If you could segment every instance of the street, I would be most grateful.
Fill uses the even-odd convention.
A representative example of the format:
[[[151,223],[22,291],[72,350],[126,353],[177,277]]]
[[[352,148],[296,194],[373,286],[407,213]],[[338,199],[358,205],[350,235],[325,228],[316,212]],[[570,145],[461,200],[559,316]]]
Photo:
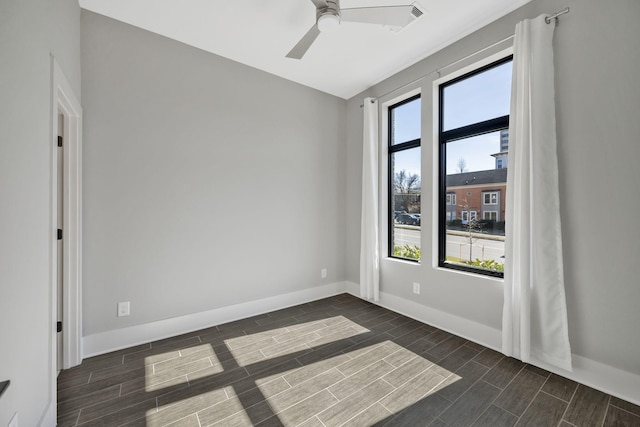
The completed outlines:
[[[491,259],[500,262],[504,262],[504,241],[480,238],[473,238],[471,258],[473,261],[477,258],[483,260],[487,260]],[[452,257],[464,260],[469,260],[469,238],[464,236],[448,234],[446,241],[446,253],[447,257]],[[407,245],[420,247],[420,231],[418,228],[401,226],[394,226],[395,244],[401,246]]]

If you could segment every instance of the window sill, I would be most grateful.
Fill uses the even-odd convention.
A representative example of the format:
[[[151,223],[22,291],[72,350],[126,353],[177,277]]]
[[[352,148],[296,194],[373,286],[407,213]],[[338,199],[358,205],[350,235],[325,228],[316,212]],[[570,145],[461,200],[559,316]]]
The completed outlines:
[[[383,259],[391,262],[395,262],[412,266],[422,266],[421,261],[415,260],[406,259],[394,257],[387,257]]]
[[[469,271],[459,270],[459,269],[436,266],[435,269],[439,271],[448,272],[478,279],[482,279],[491,281],[495,282],[504,283],[504,278],[502,277],[488,275]]]

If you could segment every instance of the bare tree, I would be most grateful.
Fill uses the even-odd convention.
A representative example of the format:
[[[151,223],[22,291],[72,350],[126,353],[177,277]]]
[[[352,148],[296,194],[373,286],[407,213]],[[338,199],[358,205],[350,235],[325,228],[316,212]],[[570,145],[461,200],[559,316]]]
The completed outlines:
[[[462,209],[462,210],[467,212],[467,222],[464,226],[466,227],[468,233],[467,237],[469,242],[469,263],[473,262],[472,252],[473,244],[477,239],[474,233],[480,233],[482,230],[482,223],[478,220],[477,215],[477,211],[472,211],[467,199],[465,197],[463,204],[459,205]],[[472,219],[471,213],[474,212],[475,214]]]
[[[396,193],[408,194],[413,190],[419,188],[420,182],[420,175],[407,173],[404,169],[400,171],[395,173],[394,178],[394,185]]]
[[[399,196],[400,201],[394,197],[394,210],[403,210],[408,211],[410,203],[410,196],[412,192],[420,187],[420,176],[417,174],[412,174],[403,169],[394,174],[394,193]],[[399,201],[396,207],[395,205],[395,200]]]
[[[460,157],[456,165],[457,167],[458,173],[464,173],[467,169],[467,164],[465,159],[463,158],[465,157]]]

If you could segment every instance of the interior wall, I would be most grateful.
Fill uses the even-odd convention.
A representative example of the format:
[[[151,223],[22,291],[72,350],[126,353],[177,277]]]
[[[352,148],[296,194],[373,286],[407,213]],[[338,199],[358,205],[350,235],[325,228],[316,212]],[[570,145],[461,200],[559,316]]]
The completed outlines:
[[[11,379],[11,385],[0,400],[0,425],[7,425],[14,413],[18,414],[19,424],[25,426],[54,425],[55,401],[51,354],[55,326],[52,322],[52,286],[50,272],[50,252],[53,229],[51,222],[51,188],[50,184],[52,147],[51,128],[51,54],[55,57],[76,95],[80,97],[80,11],[77,0],[0,1],[0,123],[0,197],[1,203],[0,278],[0,380]]]
[[[640,373],[640,347],[635,339],[640,318],[637,303],[640,299],[640,290],[634,263],[640,256],[640,244],[634,226],[634,214],[640,207],[640,193],[637,189],[640,171],[636,164],[640,154],[639,134],[640,88],[637,77],[640,66],[640,54],[633,41],[640,40],[640,3],[633,0],[618,1],[614,6],[595,0],[569,0],[559,3],[553,0],[535,0],[521,8],[349,100],[347,106],[347,237],[346,248],[348,280],[359,284],[359,256],[360,180],[362,157],[362,99],[367,96],[387,98],[401,94],[402,90],[384,95],[428,74],[422,81],[423,110],[422,169],[423,173],[422,242],[423,261],[419,266],[386,258],[381,261],[381,292],[421,304],[426,309],[435,309],[497,330],[501,329],[503,294],[502,281],[433,268],[434,236],[430,218],[435,194],[428,182],[433,173],[432,83],[438,75],[431,72],[512,35],[518,21],[570,7],[570,13],[561,17],[555,34],[556,98],[561,210],[570,342],[574,354],[627,372]],[[412,282],[422,283],[421,295],[412,294]],[[459,65],[464,66],[481,59],[483,55],[479,55]],[[453,69],[443,70],[443,75],[450,73]]]
[[[344,244],[344,181],[345,101],[91,12],[82,11],[82,69],[84,114],[84,255],[84,336],[204,311],[343,281],[345,277]],[[131,316],[116,317],[117,302],[131,301]],[[321,268],[327,268],[327,278],[321,278]]]

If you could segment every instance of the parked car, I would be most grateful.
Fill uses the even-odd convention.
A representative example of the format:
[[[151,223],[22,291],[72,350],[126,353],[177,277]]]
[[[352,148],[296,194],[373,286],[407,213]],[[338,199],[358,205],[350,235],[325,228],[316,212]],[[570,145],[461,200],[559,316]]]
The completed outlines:
[[[399,215],[404,214],[407,212],[405,211],[394,211],[394,219],[397,220],[398,216]]]
[[[401,224],[414,225],[420,225],[420,218],[414,215],[410,214],[399,214],[396,219],[397,222]]]

